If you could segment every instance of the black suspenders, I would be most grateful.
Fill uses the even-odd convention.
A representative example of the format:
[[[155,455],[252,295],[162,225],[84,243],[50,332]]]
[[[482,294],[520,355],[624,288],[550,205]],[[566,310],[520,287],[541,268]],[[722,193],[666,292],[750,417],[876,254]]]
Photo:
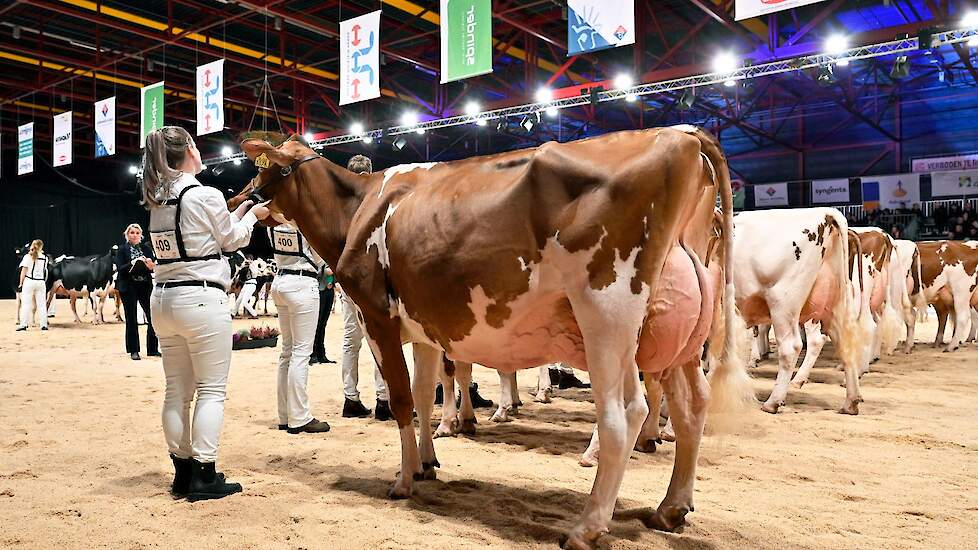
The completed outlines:
[[[179,262],[201,261],[208,260],[219,259],[223,258],[222,254],[217,253],[196,257],[188,257],[182,235],[181,223],[182,199],[187,192],[200,185],[191,185],[184,188],[180,193],[176,199],[168,199],[162,203],[166,206],[176,206],[174,221],[174,230],[179,257],[175,259],[157,259],[156,264],[165,264]]]

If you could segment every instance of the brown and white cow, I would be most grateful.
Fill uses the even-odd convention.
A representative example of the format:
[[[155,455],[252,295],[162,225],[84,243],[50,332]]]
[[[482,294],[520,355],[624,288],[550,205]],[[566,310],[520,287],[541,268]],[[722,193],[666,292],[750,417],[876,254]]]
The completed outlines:
[[[852,302],[858,299],[850,281],[849,234],[846,218],[837,210],[830,208],[750,211],[740,213],[735,217],[734,260],[734,276],[738,307],[748,326],[772,325],[778,346],[779,369],[774,389],[762,408],[765,412],[776,413],[786,398],[790,379],[802,347],[799,324],[818,323],[834,342],[845,371],[846,401],[840,412],[858,415],[859,390],[858,379],[862,350],[859,325],[859,307]]]
[[[866,358],[861,364],[860,374],[867,372],[870,364],[881,357],[884,345],[892,352],[898,337],[895,333],[898,314],[892,303],[891,273],[895,247],[893,240],[888,234],[878,227],[850,227],[859,236],[862,259],[862,290],[863,308],[867,308],[871,316],[863,321],[870,331],[870,339],[866,348]]]
[[[954,332],[944,351],[954,351],[965,341],[969,334],[971,325],[971,306],[978,283],[978,241],[935,241],[918,243],[921,266],[921,278],[927,302],[935,305],[940,318],[942,312],[953,313]],[[944,326],[941,322],[934,345],[943,345]]]
[[[927,304],[925,299],[921,282],[921,268],[918,248],[916,243],[911,240],[894,240],[894,256],[891,262],[892,272],[890,291],[890,303],[903,320],[906,327],[906,332],[904,342],[904,353],[911,353],[915,339],[915,325],[918,317],[923,317],[926,313]]]
[[[261,140],[245,140],[242,146],[249,157],[267,166],[231,204],[257,193],[269,199],[274,218],[293,220],[319,254],[336,268],[337,279],[356,303],[371,348],[385,378],[401,437],[401,470],[389,495],[397,499],[410,496],[415,479],[433,478],[437,464],[429,426],[436,374],[443,356],[510,372],[558,361],[589,371],[603,449],[591,495],[581,518],[567,536],[566,547],[591,549],[610,521],[629,454],[649,411],[637,372],[661,379],[669,404],[677,441],[674,473],[665,499],[645,521],[651,528],[678,529],[691,509],[696,461],[711,389],[699,366],[699,351],[714,319],[713,301],[698,251],[705,250],[718,191],[722,200],[726,239],[732,234],[730,185],[726,162],[714,137],[691,127],[613,133],[600,137],[448,163],[400,166],[369,175],[352,175],[293,139],[277,148]],[[736,361],[731,337],[712,378],[714,398],[732,389],[749,392],[741,362]],[[414,343],[415,369],[412,389],[401,347],[407,341]],[[728,268],[724,322],[733,323],[733,288]],[[673,301],[668,323],[653,304],[664,298]],[[417,441],[411,417],[416,406],[422,431]]]

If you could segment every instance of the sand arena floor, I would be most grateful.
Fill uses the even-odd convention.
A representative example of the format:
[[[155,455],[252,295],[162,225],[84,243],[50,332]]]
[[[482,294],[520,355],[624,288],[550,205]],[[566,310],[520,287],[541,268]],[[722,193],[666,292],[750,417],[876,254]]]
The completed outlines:
[[[586,390],[562,391],[551,405],[532,404],[528,391],[536,384],[532,370],[520,376],[524,406],[516,423],[488,423],[489,410],[479,410],[478,436],[436,440],[441,467],[437,480],[418,483],[412,500],[388,501],[384,495],[399,466],[399,445],[393,423],[341,418],[341,381],[338,365],[312,366],[309,388],[315,415],[333,424],[330,434],[291,436],[274,429],[276,349],[234,352],[219,465],[245,492],[224,500],[191,504],[171,499],[167,491],[171,473],[159,422],[164,377],[158,358],[133,363],[123,351],[123,325],[74,324],[63,301],[50,331],[13,332],[14,302],[0,300],[0,317],[7,325],[0,335],[0,548],[365,548],[554,548],[585,502],[595,470],[578,467],[577,458],[588,442],[595,415]],[[650,532],[634,517],[645,507],[655,506],[666,492],[675,446],[666,443],[654,454],[633,453],[605,548],[971,548],[978,546],[978,353],[974,345],[951,355],[920,344],[914,354],[885,357],[862,382],[865,401],[857,418],[836,414],[845,394],[828,345],[806,388],[793,391],[777,417],[755,410],[732,436],[705,438],[699,466],[695,505],[683,535]],[[770,391],[777,364],[770,360],[754,373],[756,390],[762,399]],[[498,382],[493,371],[477,366],[475,375],[484,395],[497,400]],[[365,348],[361,358],[361,389],[366,404],[372,407],[371,359]],[[337,312],[327,327],[327,354],[339,357],[341,315]],[[933,338],[934,322],[919,328],[919,342]],[[253,321],[234,321],[237,328],[250,326]]]

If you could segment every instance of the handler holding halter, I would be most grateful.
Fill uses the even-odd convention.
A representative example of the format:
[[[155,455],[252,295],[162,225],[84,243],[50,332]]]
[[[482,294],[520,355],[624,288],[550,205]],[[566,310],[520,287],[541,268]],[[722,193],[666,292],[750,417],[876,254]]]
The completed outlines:
[[[231,279],[230,267],[221,251],[234,251],[249,243],[256,221],[268,217],[268,209],[261,204],[244,213],[253,203],[246,201],[233,214],[229,213],[222,192],[202,185],[195,177],[202,169],[200,155],[190,134],[181,127],[167,126],[147,134],[143,166],[143,194],[150,211],[149,231],[156,257],[156,283],[151,302],[152,322],[160,341],[166,385],[162,416],[163,430],[175,470],[171,492],[191,501],[220,498],[241,491],[241,484],[226,482],[224,475],[216,472],[215,464],[222,425],[232,342],[232,326],[226,291]],[[196,393],[196,404],[191,424],[190,405]]]

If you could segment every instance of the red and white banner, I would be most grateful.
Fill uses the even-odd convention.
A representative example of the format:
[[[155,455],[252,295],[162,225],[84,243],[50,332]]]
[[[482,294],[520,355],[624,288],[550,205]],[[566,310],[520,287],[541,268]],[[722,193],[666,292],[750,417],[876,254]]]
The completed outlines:
[[[912,172],[930,172],[966,170],[974,170],[978,169],[978,153],[970,153],[957,155],[927,158],[912,159]]]
[[[223,130],[224,124],[223,89],[223,69],[224,59],[215,61],[196,68],[196,92],[197,136],[205,135]]]
[[[339,104],[343,105],[380,97],[380,66],[379,45],[380,39],[379,30],[381,10],[340,22],[340,93]]]
[[[798,7],[819,2],[824,0],[736,0],[735,9],[735,20],[740,20],[764,15],[780,11]]]
[[[785,206],[789,205],[787,183],[773,183],[771,184],[762,184],[754,185],[754,201],[755,207],[760,208],[775,206]]]
[[[53,166],[56,167],[72,164],[72,111],[68,111],[54,116],[53,129]]]

